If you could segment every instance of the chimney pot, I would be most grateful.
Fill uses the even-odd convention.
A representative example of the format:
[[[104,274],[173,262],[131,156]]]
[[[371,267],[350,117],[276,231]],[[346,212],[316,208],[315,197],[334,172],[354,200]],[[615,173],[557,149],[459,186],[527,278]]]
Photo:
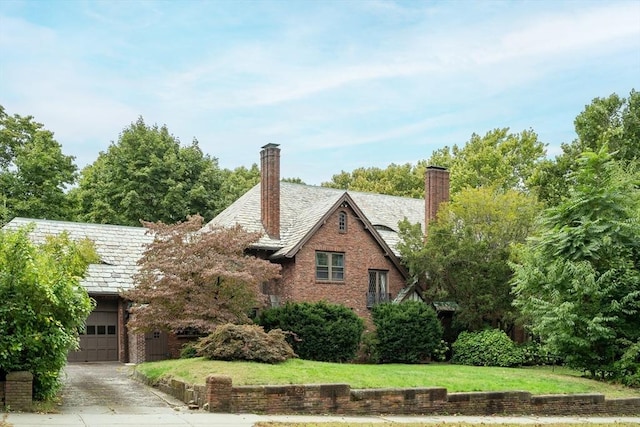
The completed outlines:
[[[278,144],[270,143],[263,146],[261,152],[261,218],[264,229],[270,238],[280,240],[280,151]]]

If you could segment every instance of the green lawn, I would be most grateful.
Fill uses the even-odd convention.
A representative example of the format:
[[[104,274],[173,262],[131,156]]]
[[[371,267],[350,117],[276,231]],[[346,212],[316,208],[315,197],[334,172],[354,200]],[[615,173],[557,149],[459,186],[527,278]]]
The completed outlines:
[[[162,379],[174,378],[195,384],[204,384],[207,375],[214,374],[231,376],[235,385],[347,383],[354,388],[446,387],[449,392],[522,390],[537,394],[556,394],[601,393],[608,397],[623,397],[640,396],[640,390],[590,380],[580,377],[580,373],[564,368],[515,368],[475,367],[445,364],[405,365],[398,364],[376,365],[327,363],[295,359],[276,365],[247,362],[233,362],[211,361],[198,358],[192,359],[169,360],[138,365],[136,369],[154,381]]]

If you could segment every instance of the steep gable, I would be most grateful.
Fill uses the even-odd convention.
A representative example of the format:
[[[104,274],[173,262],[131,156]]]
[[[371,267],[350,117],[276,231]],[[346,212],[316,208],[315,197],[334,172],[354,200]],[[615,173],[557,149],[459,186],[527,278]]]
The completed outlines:
[[[410,222],[424,224],[424,200],[369,193],[347,191],[330,188],[281,182],[280,217],[280,239],[273,239],[267,236],[261,222],[260,211],[260,183],[254,187],[206,225],[209,226],[230,226],[239,224],[249,231],[260,232],[264,234],[254,247],[273,251],[272,258],[295,256],[295,250],[324,217],[335,207],[343,197],[347,194],[356,208],[366,218],[372,227],[371,233],[377,234],[395,256],[400,256],[397,250],[398,236],[398,223],[406,217]]]

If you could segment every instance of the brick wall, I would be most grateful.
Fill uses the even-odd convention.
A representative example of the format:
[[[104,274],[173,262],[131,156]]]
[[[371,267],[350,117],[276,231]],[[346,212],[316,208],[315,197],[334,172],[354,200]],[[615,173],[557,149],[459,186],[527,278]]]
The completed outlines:
[[[206,407],[212,412],[290,414],[343,414],[347,415],[376,414],[492,415],[601,415],[634,416],[640,415],[640,398],[606,399],[602,394],[557,395],[540,395],[534,396],[527,392],[516,391],[508,392],[489,392],[449,393],[443,388],[375,389],[352,390],[348,384],[253,386],[233,386],[231,378],[222,376],[208,376],[206,384]]]
[[[23,371],[8,373],[4,382],[0,382],[3,391],[0,394],[2,406],[6,407],[13,411],[25,411],[31,409],[32,403],[32,398],[33,376],[30,372]]]
[[[190,385],[174,380],[157,385],[161,390],[187,403],[195,404],[212,412],[285,414],[319,414],[370,415],[374,414],[407,415],[429,414],[436,415],[504,415],[573,416],[591,415],[606,416],[640,416],[640,397],[632,398],[606,399],[600,394],[554,395],[533,395],[523,391],[450,393],[444,388],[373,389],[351,389],[348,384],[233,386],[231,378],[223,376],[208,376],[205,387]],[[137,379],[152,385],[144,377],[136,372]]]
[[[129,332],[128,337],[129,362],[135,364],[144,362],[146,357],[145,334],[143,333],[134,334]]]
[[[334,212],[295,256],[295,260],[283,264],[281,294],[283,301],[312,302],[323,300],[344,305],[354,310],[356,314],[366,319],[370,318],[370,311],[367,307],[366,296],[368,289],[368,277],[369,269],[388,271],[388,291],[393,299],[405,285],[405,280],[363,224],[356,216],[350,207],[344,207]],[[315,251],[344,252],[345,259],[344,282],[317,281],[315,277]],[[339,212],[345,212],[347,216],[347,233],[341,233],[338,228],[338,220]]]

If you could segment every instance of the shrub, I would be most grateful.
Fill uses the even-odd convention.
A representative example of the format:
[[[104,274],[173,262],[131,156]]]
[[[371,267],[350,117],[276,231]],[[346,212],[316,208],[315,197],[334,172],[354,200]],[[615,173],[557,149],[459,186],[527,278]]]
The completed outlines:
[[[377,351],[380,363],[417,363],[427,361],[439,345],[442,338],[443,331],[434,309],[421,302],[409,301],[400,304],[388,303],[377,305],[372,310],[373,321],[376,327]]]
[[[453,353],[452,362],[458,364],[480,366],[493,366],[508,367],[521,365],[523,362],[523,353],[509,337],[502,330],[495,329],[473,332],[462,332],[452,346]]]
[[[197,343],[195,342],[188,342],[181,347],[180,354],[180,358],[183,359],[193,358],[198,357],[198,352],[196,347]]]
[[[640,388],[640,342],[630,345],[626,350],[619,361],[614,362],[614,371],[617,378],[621,383],[629,387]]]
[[[67,362],[67,352],[78,347],[78,330],[82,328],[86,319],[93,307],[93,302],[79,282],[84,275],[89,264],[98,260],[93,243],[87,240],[73,242],[67,234],[48,237],[43,244],[35,245],[28,239],[29,228],[23,228],[15,232],[0,230],[0,376],[13,371],[30,371],[33,375],[33,395],[36,400],[52,398],[60,387],[60,372]]]
[[[550,351],[543,345],[534,339],[533,341],[528,341],[523,343],[518,346],[521,350],[523,359],[522,364],[526,366],[557,365],[562,364],[562,359],[558,356]]]
[[[217,327],[212,334],[200,339],[195,346],[198,355],[209,359],[230,361],[237,360],[253,361],[267,363],[277,363],[285,361],[296,356],[291,347],[286,341],[286,335],[280,329],[274,329],[266,333],[262,327],[255,325],[242,325],[226,324]]]
[[[267,330],[277,328],[294,333],[287,338],[295,352],[302,359],[332,362],[344,362],[352,360],[356,355],[364,328],[363,320],[356,315],[352,310],[344,306],[323,302],[305,303],[288,303],[281,307],[268,309],[262,312],[256,321]]]

